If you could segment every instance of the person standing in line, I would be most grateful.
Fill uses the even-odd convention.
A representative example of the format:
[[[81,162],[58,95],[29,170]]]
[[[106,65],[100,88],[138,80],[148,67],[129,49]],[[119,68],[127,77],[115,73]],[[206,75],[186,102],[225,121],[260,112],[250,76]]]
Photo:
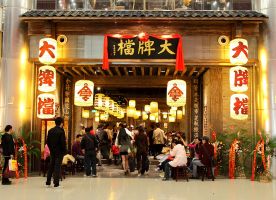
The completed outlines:
[[[59,180],[61,168],[62,161],[63,157],[66,153],[66,142],[65,133],[63,127],[64,122],[63,118],[59,117],[58,116],[55,120],[55,122],[56,126],[48,131],[47,141],[46,144],[48,145],[50,152],[50,165],[48,170],[47,177],[46,185],[49,186],[51,185],[51,178],[53,175],[54,183],[54,187],[59,187]]]
[[[154,158],[155,160],[157,155],[161,154],[163,146],[164,146],[166,137],[164,131],[160,128],[160,124],[158,123],[155,124],[156,128],[153,132],[153,136],[154,148]]]
[[[154,149],[153,144],[154,146],[153,142],[154,144],[153,137],[154,126],[153,122],[150,126],[151,129],[149,130],[147,134],[149,143],[149,155],[153,156],[154,154]]]
[[[2,174],[2,185],[10,185],[11,183],[11,182],[8,177],[3,177],[4,174],[8,167],[9,160],[14,157],[15,151],[14,143],[13,139],[12,134],[11,136],[13,130],[11,125],[7,125],[5,128],[5,133],[2,135],[1,142],[3,150],[3,155],[5,160],[4,163]]]
[[[145,172],[147,167],[146,164],[147,157],[148,153],[148,141],[147,136],[143,127],[141,125],[139,128],[138,126],[138,131],[139,131],[137,135],[135,135],[135,143],[134,143],[137,149],[136,155],[137,163],[138,176],[144,175]]]
[[[97,177],[96,168],[96,156],[98,149],[98,142],[95,135],[90,134],[90,128],[85,128],[85,130],[86,134],[83,137],[81,143],[81,148],[85,156],[85,166],[86,176],[90,176],[91,174],[91,166],[92,168],[92,175],[93,177]]]

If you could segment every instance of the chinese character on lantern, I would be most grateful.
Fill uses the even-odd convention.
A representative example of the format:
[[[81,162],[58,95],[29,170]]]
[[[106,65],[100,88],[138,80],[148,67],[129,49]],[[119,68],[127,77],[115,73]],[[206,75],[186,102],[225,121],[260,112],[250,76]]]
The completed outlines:
[[[93,98],[94,88],[94,84],[92,81],[86,80],[80,80],[75,83],[75,99],[74,104],[77,106],[92,106],[93,104]]]
[[[249,100],[248,96],[244,94],[235,94],[231,96],[230,104],[230,112],[231,118],[239,120],[244,120],[248,118],[249,110],[248,108]]]
[[[44,64],[52,64],[56,62],[57,60],[57,41],[55,39],[49,38],[44,38],[39,41],[39,61]]]
[[[44,94],[46,93],[38,95],[37,100],[37,117],[41,119],[50,119],[55,117],[55,96],[51,94]]]
[[[177,107],[184,106],[186,103],[186,82],[182,80],[179,80],[175,79],[177,80],[172,80],[168,82],[167,87],[167,105],[173,107]]]
[[[245,67],[238,66],[230,68],[230,87],[232,91],[237,92],[244,92],[248,90],[248,69]]]
[[[239,65],[243,65],[247,63],[248,61],[248,44],[247,40],[238,38],[230,41],[230,61],[232,64]]]
[[[56,88],[56,69],[54,67],[50,66],[43,66],[39,68],[38,75],[38,90],[44,92],[51,92],[55,90]]]

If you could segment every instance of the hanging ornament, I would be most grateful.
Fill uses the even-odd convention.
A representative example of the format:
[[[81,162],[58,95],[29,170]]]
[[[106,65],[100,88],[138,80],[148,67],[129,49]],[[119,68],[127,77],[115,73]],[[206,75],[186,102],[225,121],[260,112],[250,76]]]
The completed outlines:
[[[248,69],[245,67],[238,66],[230,68],[230,89],[235,92],[244,92],[248,90]]]
[[[235,65],[243,65],[247,63],[248,61],[248,44],[247,40],[239,38],[235,39],[230,41],[230,62]]]
[[[41,119],[51,119],[55,117],[55,96],[52,94],[44,93],[39,95],[38,94],[37,101],[37,117]]]
[[[38,77],[38,90],[42,92],[50,92],[55,91],[56,87],[56,69],[54,67],[50,66],[43,66],[39,68]]]
[[[248,109],[249,99],[247,95],[243,94],[235,94],[231,96],[230,103],[230,114],[231,118],[239,120],[246,120],[248,117],[249,110]]]
[[[91,81],[87,80],[80,80],[75,83],[75,91],[74,104],[77,106],[84,106],[82,107],[88,106],[92,106],[93,104],[94,85],[95,84]]]
[[[82,113],[82,118],[87,118],[85,119],[89,118],[90,113],[89,110],[84,110],[83,108]]]
[[[151,102],[150,105],[150,113],[157,113],[158,111],[158,102]]]
[[[129,107],[131,107],[135,108],[136,106],[136,101],[134,100],[130,100],[129,103]]]
[[[127,117],[134,117],[134,115],[136,111],[136,109],[132,107],[127,107]]]
[[[55,39],[49,38],[44,38],[39,41],[39,61],[44,64],[54,64],[57,60],[57,41]]]
[[[145,105],[144,109],[145,111],[145,112],[149,113],[150,111],[150,105]]]
[[[99,110],[102,110],[103,108],[103,97],[106,95],[99,93],[98,92],[95,96],[95,103],[94,107]]]
[[[177,107],[184,106],[186,103],[186,82],[182,80],[176,79],[168,82],[167,87],[167,105],[173,107]]]

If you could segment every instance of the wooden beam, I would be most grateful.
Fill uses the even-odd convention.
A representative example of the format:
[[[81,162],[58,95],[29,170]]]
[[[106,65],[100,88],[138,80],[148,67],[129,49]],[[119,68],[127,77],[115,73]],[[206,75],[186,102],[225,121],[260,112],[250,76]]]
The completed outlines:
[[[175,70],[173,76],[176,76],[178,72],[179,71]]]
[[[73,71],[80,76],[84,76],[74,67],[71,68],[72,70]]]
[[[92,66],[91,65],[88,69],[92,72],[93,75],[96,75],[96,71],[94,70]]]
[[[101,66],[100,68],[99,66],[97,70],[104,76],[106,76],[102,69],[101,70]]]
[[[196,77],[198,77],[204,72],[205,68],[203,67],[202,66],[198,72],[198,73]]]
[[[126,76],[129,76],[128,72],[127,67],[124,67],[124,71]]]
[[[64,72],[69,74],[73,77],[77,76],[69,70],[65,68],[64,67]]]
[[[186,68],[182,71],[181,76],[182,78],[187,70],[187,67],[184,67]]]
[[[152,76],[153,72],[153,67],[150,67],[150,71],[149,76]]]
[[[141,67],[141,72],[142,76],[145,76],[145,71],[144,67]]]
[[[119,68],[120,67],[115,67],[115,70],[118,76],[122,76],[120,71]]]
[[[158,67],[158,74],[157,72],[158,76],[160,76],[161,72],[161,67]]]
[[[113,74],[109,68],[108,71],[108,72],[111,77],[113,77]]]
[[[194,72],[196,69],[196,67],[192,67],[191,71],[189,72],[188,77],[191,77]]]
[[[133,65],[132,69],[133,71],[133,75],[136,76],[136,69]]]
[[[85,75],[90,76],[90,73],[87,71],[85,71],[87,70],[83,68],[85,67],[80,67],[81,71],[85,73]]]
[[[165,76],[168,76],[170,71],[170,69],[168,67],[165,74]]]

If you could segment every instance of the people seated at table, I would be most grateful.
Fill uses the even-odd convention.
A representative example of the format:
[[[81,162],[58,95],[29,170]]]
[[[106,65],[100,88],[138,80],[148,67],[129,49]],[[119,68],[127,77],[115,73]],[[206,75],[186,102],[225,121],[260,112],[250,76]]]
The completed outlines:
[[[202,146],[201,144],[199,148],[198,157],[200,159],[195,159],[192,161],[193,169],[192,168],[193,174],[193,178],[197,178],[198,177],[197,170],[198,166],[203,166],[212,167],[212,161],[214,154],[214,149],[213,145],[209,143],[209,137],[205,136],[202,139]],[[213,171],[212,172],[213,174]]]
[[[172,160],[166,163],[165,168],[165,177],[162,179],[165,180],[169,180],[170,176],[170,174],[172,167],[186,166],[187,162],[187,158],[185,149],[184,145],[183,145],[181,140],[174,138],[172,142],[172,150],[170,151],[169,158],[168,157],[169,161],[171,158]]]

